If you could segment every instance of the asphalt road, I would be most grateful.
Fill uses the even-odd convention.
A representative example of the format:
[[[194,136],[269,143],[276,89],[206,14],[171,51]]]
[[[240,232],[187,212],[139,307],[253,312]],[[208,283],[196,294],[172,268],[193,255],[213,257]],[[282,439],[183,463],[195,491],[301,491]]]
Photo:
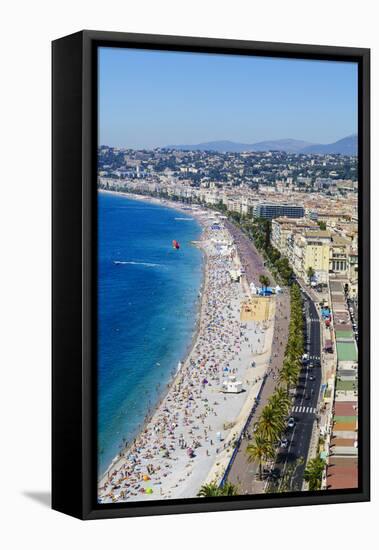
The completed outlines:
[[[276,297],[275,326],[275,334],[272,346],[269,370],[269,374],[265,381],[255,413],[246,429],[250,439],[244,438],[240,446],[228,476],[228,481],[237,485],[242,494],[248,494],[262,492],[264,483],[256,479],[258,465],[248,462],[246,448],[251,440],[253,427],[269,398],[273,393],[278,383],[278,374],[284,359],[285,344],[288,338],[288,328],[290,312],[289,292],[285,289],[283,293]],[[272,277],[264,264],[261,256],[250,239],[238,228],[229,222],[224,221],[238,246],[239,254],[249,284],[253,281],[258,284],[259,276],[263,274],[269,276],[272,282]]]
[[[321,355],[320,342],[320,323],[315,304],[307,294],[303,291],[306,325],[305,337],[306,351],[309,355],[309,364],[302,367],[291,414],[296,422],[294,429],[287,429],[285,436],[289,442],[287,448],[280,448],[274,467],[280,474],[279,481],[285,477],[290,479],[290,490],[301,490],[306,459],[308,454],[320,391],[321,379],[320,359]],[[270,274],[265,266],[262,258],[251,241],[242,231],[229,221],[224,222],[231,233],[238,246],[240,256],[249,283],[253,281],[257,284],[260,274],[268,275],[272,281]],[[264,483],[256,481],[257,465],[248,463],[246,455],[246,447],[249,441],[245,439],[241,445],[228,477],[229,482],[238,484],[243,493],[260,492],[264,489]],[[288,328],[289,308],[289,295],[281,296],[276,314],[275,325],[275,334],[279,338],[274,338],[272,354],[272,369],[277,372],[281,368]],[[274,390],[277,382],[270,375],[266,381],[257,410],[248,428],[249,433],[263,407]],[[304,459],[301,464],[299,459]]]
[[[301,490],[305,466],[311,439],[313,426],[316,419],[316,414],[319,397],[321,381],[321,372],[320,359],[321,355],[320,342],[320,322],[314,302],[303,292],[306,323],[305,339],[307,352],[309,356],[309,364],[302,367],[301,373],[291,414],[296,423],[293,429],[287,428],[285,436],[289,442],[288,447],[279,450],[275,466],[280,472],[280,478],[290,478],[289,485],[290,490]],[[300,459],[304,460],[300,464]]]

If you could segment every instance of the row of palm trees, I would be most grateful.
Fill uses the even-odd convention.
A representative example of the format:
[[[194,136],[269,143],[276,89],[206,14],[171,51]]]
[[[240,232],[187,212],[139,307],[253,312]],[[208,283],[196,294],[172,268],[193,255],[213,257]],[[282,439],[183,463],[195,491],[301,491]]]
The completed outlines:
[[[280,383],[264,408],[255,427],[254,440],[247,448],[248,460],[259,462],[259,476],[262,480],[262,468],[264,463],[276,457],[276,446],[286,426],[286,422],[291,406],[290,389],[297,385],[300,372],[301,358],[304,349],[303,332],[303,321],[301,292],[297,285],[292,285],[290,290],[291,304],[291,310],[289,326],[289,334],[284,359],[279,378]]]
[[[285,351],[284,359],[280,374],[280,381],[285,386],[288,396],[291,388],[296,386],[299,377],[301,366],[301,359],[304,348],[302,301],[300,289],[297,284],[293,284],[290,289],[291,301],[291,310],[288,339]]]
[[[249,461],[253,462],[257,461],[259,465],[259,478],[262,479],[262,472],[263,464],[275,458],[276,454],[276,446],[286,426],[286,421],[291,405],[291,401],[285,389],[278,386],[263,409],[259,418],[254,428],[254,441],[248,445],[246,450]]]
[[[297,385],[301,367],[301,358],[304,348],[302,301],[299,285],[293,284],[290,289],[291,305],[291,310],[289,326],[289,334],[283,364],[280,373],[279,384],[263,409],[254,428],[254,439],[247,447],[248,461],[259,463],[259,478],[262,479],[263,465],[269,461],[275,459],[277,451],[276,447],[286,427],[286,422],[291,406],[290,390]],[[322,475],[325,465],[325,461],[318,457],[316,459],[310,460],[304,473],[304,478],[308,483],[309,490],[317,490],[321,489]],[[228,482],[221,487],[214,483],[203,485],[200,489],[198,496],[208,497],[213,496],[230,496],[238,494],[238,487]]]
[[[269,399],[262,412],[254,428],[255,432],[253,441],[247,448],[248,460],[253,462],[258,461],[259,465],[259,476],[262,480],[262,472],[263,464],[269,460],[274,459],[276,455],[276,444],[285,428],[286,420],[290,409],[291,401],[284,388],[278,387]],[[207,497],[218,496],[230,496],[238,494],[238,487],[228,482],[221,487],[214,483],[202,485],[197,496]]]

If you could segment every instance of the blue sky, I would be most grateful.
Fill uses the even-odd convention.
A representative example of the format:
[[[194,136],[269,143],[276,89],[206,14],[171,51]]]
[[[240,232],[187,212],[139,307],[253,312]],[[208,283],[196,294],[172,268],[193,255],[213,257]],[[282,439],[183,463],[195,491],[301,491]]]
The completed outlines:
[[[99,144],[137,148],[150,148],[174,144],[187,144],[218,140],[229,140],[248,143],[271,139],[293,138],[320,143],[329,143],[357,132],[357,65],[352,63],[205,54],[140,50],[117,48],[99,48]]]

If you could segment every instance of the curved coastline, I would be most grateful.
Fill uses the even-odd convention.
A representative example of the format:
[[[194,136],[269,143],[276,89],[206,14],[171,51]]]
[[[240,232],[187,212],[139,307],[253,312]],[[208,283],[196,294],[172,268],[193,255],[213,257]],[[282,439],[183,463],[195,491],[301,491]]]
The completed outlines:
[[[261,387],[264,374],[267,370],[272,340],[273,327],[271,321],[266,326],[258,322],[242,327],[239,316],[242,300],[249,296],[247,284],[234,285],[230,282],[228,270],[239,265],[238,252],[227,229],[222,229],[223,238],[229,239],[228,250],[224,258],[212,241],[209,218],[215,216],[210,212],[198,211],[198,220],[203,229],[200,246],[205,256],[203,285],[195,333],[187,356],[180,369],[174,376],[154,411],[146,420],[137,438],[115,458],[99,481],[98,490],[99,502],[122,502],[172,498],[186,498],[196,496],[201,484],[208,480],[220,480],[233,450],[233,444],[243,427]],[[220,390],[221,383],[225,378],[224,369],[239,375],[245,386],[245,393],[224,396]],[[129,198],[151,202],[180,210],[177,205],[153,198],[124,193]],[[209,331],[209,325],[221,320],[221,339],[214,334],[214,341]],[[201,374],[201,357],[205,357],[204,368],[208,379],[205,384]],[[187,456],[188,445],[196,445],[195,458]],[[208,353],[215,365],[208,367]],[[253,357],[256,369],[248,368]],[[152,447],[150,443],[155,437],[157,444]],[[210,424],[204,427],[206,419]],[[181,428],[184,433],[178,437]],[[209,220],[201,219],[201,214]]]
[[[180,369],[173,365],[168,380],[163,386],[152,409],[152,413],[148,411],[131,441],[112,459],[104,471],[98,473],[98,484],[106,477],[111,469],[128,453],[139,436],[145,429],[154,416],[155,412],[159,408],[169,392],[180,372]],[[186,346],[179,367],[183,367],[196,343],[199,334],[202,300],[205,291],[207,264],[207,255],[205,249],[201,246],[201,242],[204,230],[204,225],[201,221],[198,216],[194,216],[201,229],[200,241],[195,245],[201,252],[202,276],[195,309],[196,313],[193,323],[192,334]],[[98,188],[98,192],[125,198],[136,201],[177,210],[179,213],[188,215],[188,212],[180,207],[177,203],[153,198],[153,197],[123,192],[109,191]]]

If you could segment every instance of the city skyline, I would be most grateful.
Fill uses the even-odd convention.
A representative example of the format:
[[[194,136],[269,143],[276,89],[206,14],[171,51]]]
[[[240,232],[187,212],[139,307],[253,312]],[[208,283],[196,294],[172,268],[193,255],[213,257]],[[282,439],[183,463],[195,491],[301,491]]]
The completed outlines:
[[[247,143],[288,138],[316,143],[331,143],[357,132],[357,66],[353,63],[260,57],[234,56],[107,48],[99,48],[99,144],[136,149],[162,147],[172,144],[194,143],[224,140]]]
[[[98,441],[105,452],[99,455],[98,502],[104,503],[231,495],[251,495],[350,489],[359,487],[359,349],[358,324],[359,297],[358,156],[312,153],[301,155],[281,151],[226,154],[214,151],[126,150],[100,146],[98,156],[98,196],[100,229],[112,239],[105,244],[100,236],[102,291],[113,315],[99,324],[107,331],[101,373],[114,373],[104,383],[101,409],[106,411]],[[135,439],[133,413],[154,388],[150,376],[160,377],[165,363],[175,375],[163,400],[157,397],[154,413],[149,399],[149,419]],[[196,316],[196,336],[188,353],[172,358],[170,347],[177,353],[184,320],[192,316]],[[178,310],[194,288],[200,302],[196,312],[187,305],[183,314]],[[184,274],[188,254],[196,254],[196,247],[206,252],[190,267],[189,276]],[[201,236],[187,233],[197,222],[201,227]],[[199,286],[199,268],[203,273],[203,284]],[[154,314],[154,300],[161,306]],[[140,390],[132,388],[140,380]],[[194,332],[186,333],[189,342]]]

